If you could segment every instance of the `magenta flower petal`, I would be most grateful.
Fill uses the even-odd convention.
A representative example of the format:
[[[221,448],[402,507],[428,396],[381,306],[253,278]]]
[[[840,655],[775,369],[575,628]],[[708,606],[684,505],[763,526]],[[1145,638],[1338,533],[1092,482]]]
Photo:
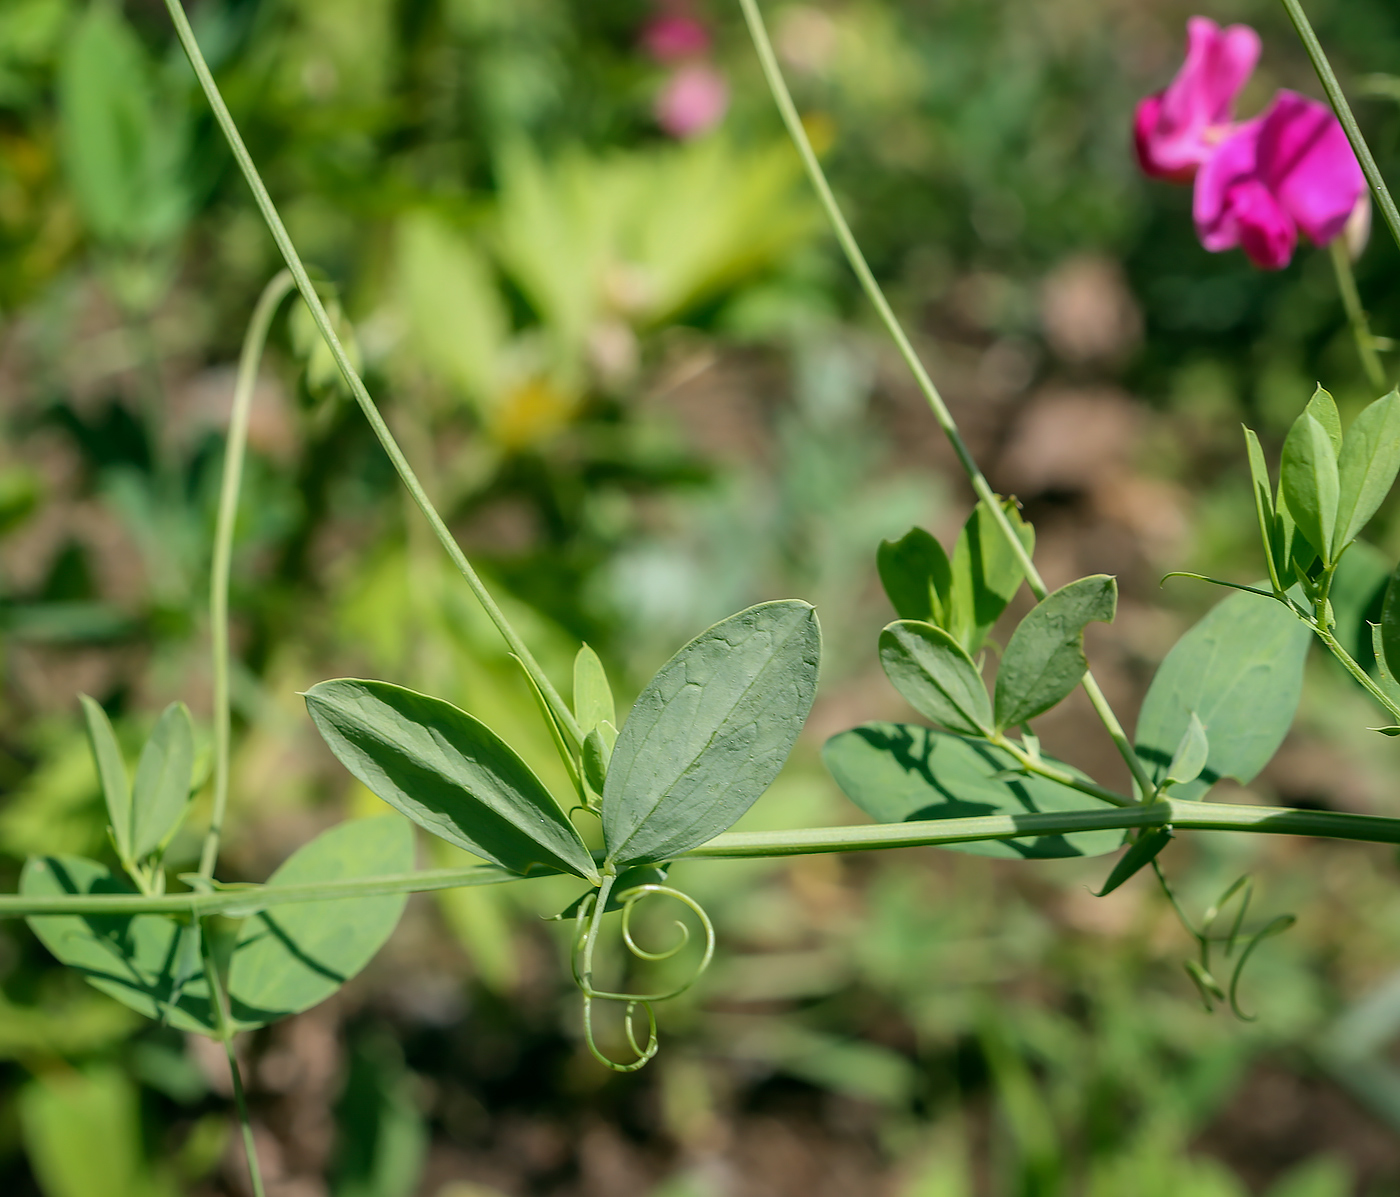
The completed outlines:
[[[705,63],[689,63],[673,72],[656,98],[655,113],[659,125],[671,136],[681,139],[692,137],[708,130],[721,121],[727,109],[729,96],[727,81],[717,69]]]
[[[1164,91],[1139,103],[1134,123],[1135,143],[1141,168],[1150,176],[1181,181],[1188,180],[1230,130],[1233,102],[1258,61],[1261,45],[1258,34],[1248,26],[1238,25],[1223,29],[1206,17],[1193,17],[1188,21],[1186,59],[1177,75]]]
[[[656,16],[646,24],[642,31],[641,42],[647,53],[656,61],[669,63],[704,55],[710,48],[710,35],[706,27],[696,18],[681,14]]]
[[[1326,105],[1293,92],[1281,90],[1263,117],[1257,145],[1257,167],[1259,176],[1297,226],[1317,245],[1325,245],[1341,233],[1365,188],[1365,179],[1339,121]]]
[[[1230,192],[1230,204],[1238,230],[1239,243],[1253,264],[1263,270],[1279,270],[1289,265],[1297,240],[1297,227],[1269,189],[1257,179],[1251,178],[1238,183]]]
[[[1232,195],[1242,183],[1256,177],[1257,149],[1262,120],[1256,119],[1240,125],[1203,164],[1196,176],[1193,197],[1193,215],[1199,239],[1208,251],[1219,252],[1236,247],[1241,242],[1238,215],[1232,203]]]

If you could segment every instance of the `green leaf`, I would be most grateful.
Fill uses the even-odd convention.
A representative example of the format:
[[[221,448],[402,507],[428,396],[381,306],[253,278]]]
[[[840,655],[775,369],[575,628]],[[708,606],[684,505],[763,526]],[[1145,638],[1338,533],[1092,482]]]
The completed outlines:
[[[1024,576],[1021,566],[989,507],[979,501],[964,527],[955,546],[952,562],[952,587],[946,625],[969,653],[975,652],[1020,586]],[[1022,521],[1015,503],[1008,500],[1002,502],[1002,509],[1028,554],[1034,550],[1034,529]]]
[[[384,682],[340,678],[316,684],[305,696],[309,713],[329,747],[346,768],[378,796],[430,832],[507,869],[523,874],[531,870],[564,871],[597,881],[597,869],[583,841],[544,786],[518,755],[486,726],[449,703]]]
[[[604,721],[616,727],[617,720],[611,688],[600,658],[592,648],[584,643],[576,655],[573,672],[574,688],[574,715],[584,736]]]
[[[101,706],[87,695],[80,695],[89,741],[104,795],[109,819],[119,856],[125,861],[134,861],[131,839],[131,799],[130,784],[124,760],[109,719]]]
[[[1391,678],[1400,679],[1400,567],[1397,567],[1387,586],[1382,606],[1378,638],[1380,646],[1379,661]]]
[[[757,605],[719,622],[684,647],[661,668],[637,700],[613,748],[603,795],[603,830],[609,861],[619,866],[663,861],[707,841],[733,824],[774,780],[790,753],[814,700],[820,654],[820,631],[814,608],[802,601],[787,600]]]
[[[1338,515],[1340,486],[1336,451],[1327,430],[1306,410],[1296,420],[1284,442],[1281,470],[1281,485],[1288,509],[1301,533],[1319,556],[1329,563],[1333,558],[1334,538]]]
[[[1173,838],[1170,827],[1157,827],[1143,830],[1120,859],[1115,864],[1104,884],[1096,896],[1105,897],[1153,861]]]
[[[1136,750],[1156,782],[1163,780],[1194,714],[1209,731],[1209,750],[1205,767],[1197,778],[1174,789],[1174,797],[1195,800],[1225,775],[1248,784],[1275,753],[1290,725],[1301,694],[1303,664],[1312,633],[1282,604],[1241,592],[1222,601],[1180,639],[1158,668],[1143,704],[1137,724]]]
[[[1382,641],[1382,628],[1380,623],[1372,623],[1370,627],[1378,685],[1391,701],[1400,703],[1400,682],[1389,668],[1385,655],[1385,650]]]
[[[1333,634],[1350,655],[1369,672],[1374,672],[1375,661],[1372,654],[1372,637],[1370,625],[1382,619],[1384,597],[1391,574],[1389,557],[1366,541],[1356,541],[1347,549],[1334,572],[1329,592],[1329,599],[1334,618]]]
[[[1393,391],[1369,405],[1356,417],[1346,435],[1339,459],[1339,499],[1334,543],[1339,550],[1351,542],[1372,517],[1390,490],[1400,469],[1400,393]]]
[[[1209,740],[1205,729],[1196,713],[1192,710],[1187,728],[1178,744],[1165,775],[1165,781],[1175,784],[1184,784],[1195,780],[1205,768],[1209,753]]]
[[[175,701],[164,710],[141,753],[132,793],[132,847],[135,860],[146,857],[165,845],[184,817],[189,805],[194,765],[193,730],[189,713],[184,703]]]
[[[165,1020],[178,1029],[214,1035],[214,1023],[203,976],[189,976],[185,937],[189,929],[166,915],[52,915],[27,918],[30,928],[56,958],[82,975],[90,984],[147,1017]],[[28,897],[47,897],[65,894],[131,894],[137,891],[101,864],[83,857],[29,858],[21,874],[19,893]]]
[[[244,1027],[258,1026],[317,1005],[365,967],[395,930],[408,895],[388,895],[273,906],[243,920],[228,973],[228,993],[233,1021]],[[410,872],[415,864],[411,825],[395,816],[347,821],[332,827],[298,849],[268,878],[268,887],[309,884]]]
[[[1071,583],[1047,596],[1026,615],[1011,637],[999,667],[995,689],[995,717],[998,730],[1022,724],[1060,702],[1080,683],[1088,667],[1083,644],[1084,628],[1089,621],[1111,622],[1116,612],[1116,581],[1108,575],[1093,575]]]
[[[617,732],[610,722],[603,720],[586,735],[581,754],[581,762],[584,779],[595,793],[601,794],[605,787],[605,781],[612,751],[617,739]]]
[[[914,621],[897,621],[884,628],[879,639],[879,656],[886,674],[896,689],[921,715],[952,730],[969,734],[991,735],[992,729],[992,708],[983,679],[962,645],[949,633],[930,624]]]
[[[823,748],[823,759],[840,787],[860,809],[881,823],[1111,808],[1087,794],[1039,776],[1006,777],[1018,764],[1009,754],[990,745],[911,724],[869,723],[831,737]],[[941,845],[952,850],[979,855],[1012,858],[1045,858],[1098,855],[1116,850],[1124,839],[1121,829],[1059,835]],[[1077,774],[1071,767],[1053,761],[1057,767]]]
[[[100,240],[124,247],[153,246],[178,232],[188,211],[189,198],[182,178],[185,130],[184,114],[178,106],[160,102],[152,86],[153,72],[138,37],[112,4],[92,4],[71,33],[58,66],[59,136],[64,165],[85,224]]]
[[[1339,412],[1332,395],[1318,384],[1304,411],[1322,426],[1332,446],[1334,455],[1340,455],[1344,441]]]
[[[952,569],[942,545],[929,532],[915,526],[897,541],[882,540],[877,553],[877,569],[887,596],[900,618],[924,621],[946,627],[952,583]]]
[[[1268,470],[1262,448],[1256,435],[1250,428],[1244,427],[1257,518],[1272,585],[1276,592],[1285,591],[1292,580],[1289,562],[1283,543],[1281,520],[1275,509]]]

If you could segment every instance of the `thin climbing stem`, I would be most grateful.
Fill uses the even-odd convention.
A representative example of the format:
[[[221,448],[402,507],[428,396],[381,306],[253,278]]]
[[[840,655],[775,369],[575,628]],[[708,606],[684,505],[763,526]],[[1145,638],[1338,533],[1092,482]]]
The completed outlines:
[[[230,114],[178,0],[164,0],[175,30],[220,128],[248,184],[262,216],[322,336],[364,416],[402,482],[454,564],[510,648],[533,679],[576,751],[583,739],[572,712],[487,589],[434,506],[350,360]]]
[[[1370,384],[1375,390],[1385,390],[1387,380],[1366,312],[1362,306],[1351,263],[1350,254],[1344,237],[1338,236],[1330,242],[1329,251],[1337,281],[1338,287],[1357,347],[1358,353]]]
[[[200,876],[211,879],[216,864],[227,805],[231,741],[229,617],[229,587],[231,561],[252,399],[267,335],[278,306],[295,284],[290,272],[282,270],[266,285],[254,308],[242,346],[227,437],[215,534],[210,587],[210,625],[213,689],[214,756],[213,767],[213,808],[198,867]]]
[[[963,439],[950,412],[874,276],[842,212],[809,139],[778,64],[757,0],[739,0],[765,76],[782,118],[841,247],[862,288],[911,373],[970,482],[975,493],[991,513],[1021,567],[1031,590],[1038,601],[1047,596],[1048,588]],[[1157,790],[1091,671],[1085,673],[1082,685],[1100,719],[1131,772],[1143,800],[1150,800]]]
[[[200,933],[204,972],[215,1014],[217,1029],[227,1057],[236,1109],[243,1141],[245,1155],[254,1197],[266,1197],[253,1132],[240,1071],[233,1045],[233,1030],[226,997],[202,927]]]
[[[1315,69],[1328,100],[1339,120],[1353,149],[1383,219],[1396,242],[1400,247],[1400,214],[1358,125],[1324,50],[1298,0],[1282,0],[1283,6],[1294,26]]]

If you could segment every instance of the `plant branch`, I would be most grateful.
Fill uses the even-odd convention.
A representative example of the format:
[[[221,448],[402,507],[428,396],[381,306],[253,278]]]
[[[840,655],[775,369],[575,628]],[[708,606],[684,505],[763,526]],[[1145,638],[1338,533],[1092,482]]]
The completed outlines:
[[[576,719],[474,569],[431,501],[349,359],[219,91],[179,1],[164,0],[178,37],[224,136],[254,196],[257,205],[309,311],[360,408],[406,489],[432,528],[435,535],[510,648],[518,656],[548,702],[560,725],[579,747],[582,739]]]
[[[211,879],[216,864],[228,800],[231,727],[229,684],[229,580],[252,397],[268,332],[277,307],[295,284],[290,272],[282,270],[267,284],[256,303],[242,346],[227,437],[216,526],[210,585],[210,628],[213,682],[214,732],[213,808],[201,855],[199,875]]]
[[[1385,390],[1386,377],[1369,321],[1360,299],[1345,238],[1339,235],[1331,241],[1328,247],[1343,304],[1356,342],[1358,353],[1370,384],[1377,390]]]
[[[1047,596],[1048,588],[963,439],[952,416],[869,267],[831,189],[788,90],[756,0],[739,0],[768,84],[785,125],[841,247],[862,288],[911,373],[979,499],[987,506],[1023,571],[1037,602]],[[1087,671],[1081,684],[1131,772],[1144,800],[1149,799],[1156,789],[1092,673]]]
[[[1282,0],[1283,5],[1299,36],[1320,80],[1325,93],[1348,138],[1382,216],[1398,246],[1400,246],[1400,214],[1357,123],[1324,50],[1298,0]]]
[[[265,1197],[255,1142],[240,1071],[233,1045],[233,1032],[225,995],[202,928],[200,928],[201,950],[205,975],[215,1013],[218,1031],[227,1057],[236,1109],[242,1135],[246,1159],[254,1197]]]

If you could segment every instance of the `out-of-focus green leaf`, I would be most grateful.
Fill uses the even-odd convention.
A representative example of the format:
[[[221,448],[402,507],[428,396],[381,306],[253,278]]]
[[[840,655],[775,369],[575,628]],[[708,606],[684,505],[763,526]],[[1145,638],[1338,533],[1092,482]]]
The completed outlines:
[[[153,247],[179,231],[190,205],[182,176],[185,131],[183,112],[166,98],[157,99],[146,53],[115,5],[93,3],[71,34],[59,65],[60,144],[73,191],[88,227],[99,239],[121,247]]]
[[[991,702],[981,675],[961,644],[943,629],[916,621],[895,621],[882,631],[879,642],[879,654],[882,666],[894,687],[919,713],[951,730],[971,734],[991,735],[993,722]]]
[[[108,1066],[81,1071],[50,1072],[32,1081],[20,1093],[20,1118],[26,1154],[46,1197],[173,1197],[175,1189],[166,1177],[152,1174],[143,1156],[137,1088],[118,1069]]]
[[[914,527],[897,541],[882,540],[877,553],[877,566],[882,585],[900,619],[919,620],[946,628],[952,584],[952,568],[940,543],[925,529]]]
[[[84,977],[89,983],[149,1018],[166,1021],[179,1029],[214,1035],[214,1023],[203,976],[194,975],[191,930],[164,915],[58,915],[29,917],[28,925],[54,956]],[[67,894],[130,894],[136,891],[101,864],[79,857],[30,858],[21,875],[19,891],[24,896],[45,897]]]
[[[110,722],[103,708],[87,695],[80,695],[90,746],[102,788],[112,830],[119,855],[126,860],[133,860],[132,833],[131,789],[124,759]]]
[[[1061,701],[1079,684],[1088,667],[1083,644],[1084,628],[1089,621],[1110,622],[1115,616],[1117,592],[1115,579],[1106,575],[1093,575],[1071,583],[1042,599],[1020,623],[1010,639],[998,670],[995,691],[995,717],[998,730],[1023,724]]]
[[[194,765],[193,730],[188,710],[182,702],[173,702],[164,710],[141,753],[132,791],[132,820],[131,845],[135,859],[143,858],[164,845],[183,819],[189,805]]]
[[[1301,693],[1303,664],[1312,633],[1281,603],[1240,592],[1222,601],[1179,640],[1157,670],[1139,715],[1135,750],[1155,780],[1162,781],[1194,713],[1209,736],[1209,754],[1203,771],[1195,780],[1174,787],[1173,796],[1195,800],[1224,776],[1248,784],[1276,752],[1293,719]]]
[[[324,739],[345,767],[377,795],[429,831],[511,871],[565,871],[596,881],[597,871],[590,853],[556,802],[518,755],[486,726],[449,703],[384,682],[340,679],[319,683],[305,694],[308,711]]]
[[[1384,598],[1392,569],[1389,557],[1366,541],[1355,541],[1342,557],[1334,574],[1328,596],[1335,622],[1332,633],[1352,657],[1366,669],[1373,669],[1371,624],[1381,622]]]
[[[348,1075],[336,1111],[339,1144],[332,1191],[335,1197],[411,1197],[418,1189],[429,1142],[427,1126],[417,1101],[413,1075],[405,1067],[400,1046],[385,1033],[360,1039],[350,1050]]]
[[[407,899],[405,894],[275,906],[246,918],[241,927],[228,975],[228,993],[233,1020],[245,1026],[262,1025],[318,1004],[365,967],[395,929]],[[268,887],[298,885],[411,872],[414,862],[412,827],[394,816],[349,821],[330,828],[294,852],[267,880]]]
[[[786,761],[811,708],[816,688],[821,642],[816,611],[806,602],[787,600],[759,604],[719,622],[686,645],[661,668],[635,702],[611,755],[603,796],[603,831],[609,862],[620,866],[660,862],[695,847],[730,827],[770,785]]]
[[[1339,498],[1334,543],[1339,551],[1351,542],[1371,518],[1389,492],[1400,469],[1400,393],[1393,391],[1369,405],[1356,418],[1347,431],[1339,457]]]
[[[1005,772],[1017,769],[1017,762],[1007,753],[992,746],[910,724],[869,723],[830,738],[823,749],[824,761],[845,794],[872,818],[882,823],[1109,808],[1104,803],[1075,789],[1039,776],[1006,778]],[[955,851],[1007,858],[1043,858],[1098,855],[1116,850],[1124,840],[1122,830],[1108,830],[1000,841],[940,845]],[[1058,761],[1055,766],[1076,773]]]

